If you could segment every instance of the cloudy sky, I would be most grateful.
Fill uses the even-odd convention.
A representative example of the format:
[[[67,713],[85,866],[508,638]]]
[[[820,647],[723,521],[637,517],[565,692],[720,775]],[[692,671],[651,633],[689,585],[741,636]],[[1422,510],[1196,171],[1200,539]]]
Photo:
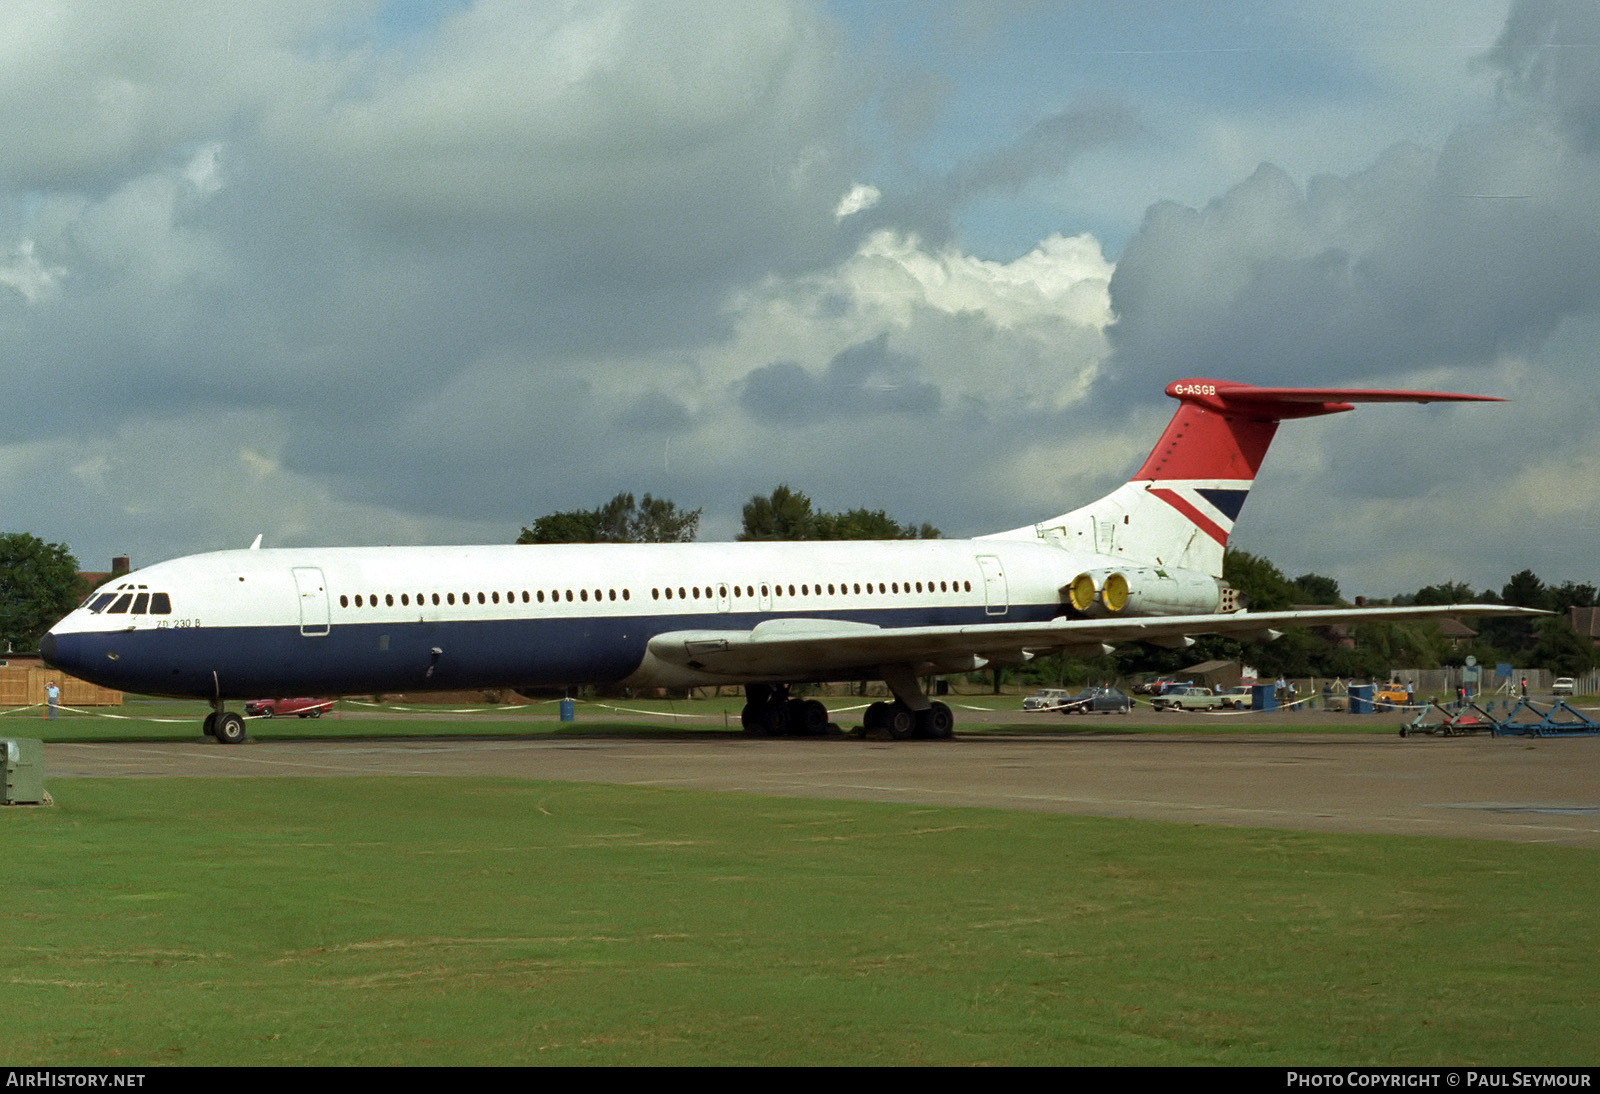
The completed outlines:
[[[1025,524],[1098,497],[1138,466],[1173,407],[1161,388],[1188,375],[1275,384],[1417,386],[1508,396],[1504,406],[1384,407],[1284,427],[1234,538],[1289,571],[1332,574],[1349,594],[1385,595],[1448,579],[1495,587],[1524,566],[1550,581],[1600,581],[1600,317],[1600,10],[1594,0],[1424,2],[790,2],[403,0],[154,1],[137,5],[11,0],[0,17],[0,335],[8,400],[0,442],[3,526],[69,544],[86,567],[243,545],[507,542],[534,517],[633,490],[706,510],[702,538],[732,538],[742,502],[785,481],[827,508],[866,506],[963,536]]]

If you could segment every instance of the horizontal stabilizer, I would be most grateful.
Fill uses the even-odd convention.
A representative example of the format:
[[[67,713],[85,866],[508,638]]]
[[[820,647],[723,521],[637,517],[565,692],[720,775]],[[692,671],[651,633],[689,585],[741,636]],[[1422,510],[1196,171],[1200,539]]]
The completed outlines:
[[[1237,382],[1202,379],[1187,379],[1170,383],[1165,390],[1173,398],[1223,413],[1242,414],[1256,419],[1274,421],[1349,411],[1358,403],[1407,402],[1411,403],[1505,401],[1497,397],[1432,391],[1375,389],[1260,387]]]
[[[1170,383],[1164,391],[1182,404],[1148,458],[1133,476],[1133,483],[1185,482],[1233,489],[1239,505],[1260,467],[1280,421],[1351,411],[1356,403],[1413,403],[1505,401],[1495,397],[1433,391],[1366,389],[1258,387],[1244,383],[1206,379],[1186,379]],[[1237,512],[1236,504],[1222,530],[1225,534]]]

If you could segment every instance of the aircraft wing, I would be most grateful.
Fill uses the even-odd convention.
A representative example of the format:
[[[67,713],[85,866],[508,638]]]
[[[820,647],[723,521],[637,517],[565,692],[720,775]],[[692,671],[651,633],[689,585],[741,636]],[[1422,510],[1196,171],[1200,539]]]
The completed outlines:
[[[990,662],[1015,663],[1037,654],[1068,650],[1095,657],[1120,644],[1137,640],[1178,647],[1195,635],[1219,634],[1266,642],[1279,636],[1284,629],[1465,616],[1549,615],[1539,610],[1502,605],[1454,605],[1324,609],[1111,619],[1056,619],[1046,622],[890,628],[848,621],[795,618],[770,620],[748,630],[690,630],[661,633],[649,641],[649,652],[664,662],[733,678],[822,679],[830,672],[851,672],[891,665],[917,667],[918,671],[947,672],[972,671]]]

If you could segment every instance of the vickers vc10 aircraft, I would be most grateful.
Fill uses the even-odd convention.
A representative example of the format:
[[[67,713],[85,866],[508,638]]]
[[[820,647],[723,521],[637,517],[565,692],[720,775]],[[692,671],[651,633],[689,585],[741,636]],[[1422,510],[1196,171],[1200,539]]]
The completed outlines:
[[[606,684],[633,687],[743,685],[745,728],[759,734],[819,732],[830,718],[821,701],[790,697],[792,685],[818,681],[884,680],[894,698],[868,707],[863,723],[898,738],[951,736],[954,720],[948,705],[928,700],[921,678],[1021,662],[1046,651],[1096,657],[1134,639],[1180,649],[1201,633],[1270,640],[1287,627],[1524,610],[1484,605],[1249,612],[1222,579],[1224,546],[1280,421],[1351,410],[1356,402],[1500,401],[1481,396],[1422,391],[1271,388],[1194,378],[1165,389],[1180,405],[1155,448],[1130,481],[1100,500],[1036,524],[967,540],[536,545],[312,549],[225,550],[162,562],[105,584],[40,640],[44,661],[63,672],[125,691],[211,700],[205,733],[232,744],[245,738],[244,721],[225,704],[248,696],[432,691]]]

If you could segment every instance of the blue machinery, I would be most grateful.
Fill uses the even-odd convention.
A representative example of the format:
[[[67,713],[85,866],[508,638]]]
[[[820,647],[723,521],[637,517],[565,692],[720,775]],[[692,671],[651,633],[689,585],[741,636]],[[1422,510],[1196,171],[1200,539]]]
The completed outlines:
[[[1435,702],[1425,708],[1410,722],[1401,725],[1399,735],[1403,737],[1419,734],[1451,736],[1464,735],[1488,731],[1494,736],[1529,736],[1552,737],[1600,735],[1600,724],[1561,699],[1544,709],[1524,697],[1499,719],[1475,703],[1467,702],[1453,711]]]

